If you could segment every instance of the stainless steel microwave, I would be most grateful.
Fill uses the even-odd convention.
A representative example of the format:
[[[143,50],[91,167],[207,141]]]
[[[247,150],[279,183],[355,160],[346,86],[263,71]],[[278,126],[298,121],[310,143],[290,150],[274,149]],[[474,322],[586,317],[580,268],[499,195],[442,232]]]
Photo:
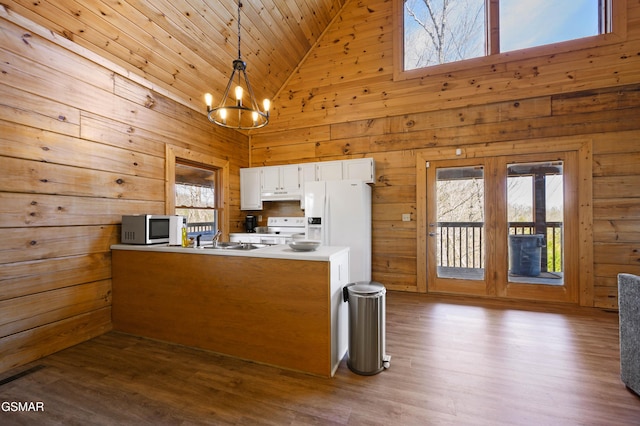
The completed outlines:
[[[121,243],[126,244],[151,244],[170,243],[171,221],[171,216],[167,215],[160,215],[143,214],[139,215],[122,215]]]

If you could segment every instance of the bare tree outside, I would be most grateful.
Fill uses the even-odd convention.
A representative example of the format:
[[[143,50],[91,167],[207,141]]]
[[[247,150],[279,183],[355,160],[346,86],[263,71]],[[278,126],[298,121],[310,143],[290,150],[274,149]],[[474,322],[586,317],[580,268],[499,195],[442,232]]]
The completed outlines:
[[[499,50],[503,52],[562,42],[596,35],[611,31],[612,2],[601,0],[575,0],[567,1],[545,0],[500,0],[499,17],[485,14],[487,0],[403,0],[404,49],[404,69],[409,70],[483,56],[487,54],[486,50],[485,29],[489,25],[499,32],[500,43]],[[494,19],[489,24],[486,19]]]
[[[484,28],[485,24],[485,0],[404,0],[404,69],[408,70],[482,56],[485,54]]]
[[[175,204],[175,213],[186,217],[188,230],[190,234],[201,235],[206,239],[211,238],[218,227],[217,218],[217,209],[216,190],[218,177],[216,170],[191,164],[176,163]]]
[[[176,184],[176,214],[182,215],[186,217],[189,224],[194,223],[213,223],[215,220],[215,196],[213,186],[209,187],[199,186],[201,185]]]
[[[439,168],[436,173],[436,181],[437,231],[434,235],[437,239],[436,252],[438,272],[450,277],[459,272],[461,268],[480,270],[484,268],[485,256],[485,219],[484,215],[485,203],[485,182],[482,168],[476,166],[462,167]],[[510,234],[526,234],[545,233],[546,247],[546,264],[545,271],[563,272],[563,176],[551,169],[561,169],[562,163],[517,163],[524,174],[507,177],[507,220]],[[535,201],[533,171],[542,167],[550,169],[545,174],[544,181],[545,202],[537,205]],[[468,279],[481,279],[481,275],[466,275]],[[539,222],[540,211],[544,212],[544,218]],[[541,232],[538,225],[544,226],[546,230]]]
[[[437,250],[438,266],[445,266],[463,268],[484,268],[484,244],[483,240],[484,216],[484,186],[483,169],[474,167],[466,168],[451,168],[439,169],[437,173],[436,197],[437,201]]]

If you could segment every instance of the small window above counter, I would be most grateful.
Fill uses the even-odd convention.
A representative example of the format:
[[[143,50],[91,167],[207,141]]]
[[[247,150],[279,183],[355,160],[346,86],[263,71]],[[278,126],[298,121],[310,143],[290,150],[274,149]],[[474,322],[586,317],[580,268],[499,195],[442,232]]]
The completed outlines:
[[[240,169],[241,210],[263,210],[263,201],[277,201],[300,200],[302,209],[304,209],[304,182],[312,181],[329,180],[359,179],[367,183],[375,183],[375,163],[372,157],[356,159],[286,165],[256,167]]]

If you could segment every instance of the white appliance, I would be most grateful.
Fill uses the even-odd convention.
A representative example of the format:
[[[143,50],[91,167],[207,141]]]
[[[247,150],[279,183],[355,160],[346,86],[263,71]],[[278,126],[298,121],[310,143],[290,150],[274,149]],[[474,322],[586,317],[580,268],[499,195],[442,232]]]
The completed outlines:
[[[291,242],[295,235],[299,235],[303,238],[305,231],[305,218],[301,216],[299,217],[269,217],[267,220],[267,233],[232,233],[229,238],[231,242],[257,243],[268,244],[285,244]]]
[[[278,244],[283,244],[291,242],[296,235],[304,238],[305,228],[305,218],[301,216],[302,217],[269,217],[267,221],[267,230],[270,238],[272,238],[276,240]],[[266,241],[267,245],[271,242]]]
[[[182,246],[182,228],[186,226],[186,217],[179,215],[173,215],[169,217],[169,245],[174,246]]]
[[[306,239],[320,241],[325,245],[350,247],[350,282],[371,281],[371,188],[361,180],[338,180],[334,181],[305,182],[305,203]]]
[[[121,229],[121,244],[157,244],[170,242],[170,220],[171,216],[167,215],[141,214],[135,215],[123,215]]]

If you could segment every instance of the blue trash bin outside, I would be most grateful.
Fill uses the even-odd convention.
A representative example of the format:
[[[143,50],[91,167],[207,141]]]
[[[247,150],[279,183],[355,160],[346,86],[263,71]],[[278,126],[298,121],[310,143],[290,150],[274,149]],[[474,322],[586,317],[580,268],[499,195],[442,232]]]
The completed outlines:
[[[515,275],[530,276],[539,276],[541,271],[541,250],[544,245],[544,235],[540,234],[532,235],[509,235],[510,273]]]

